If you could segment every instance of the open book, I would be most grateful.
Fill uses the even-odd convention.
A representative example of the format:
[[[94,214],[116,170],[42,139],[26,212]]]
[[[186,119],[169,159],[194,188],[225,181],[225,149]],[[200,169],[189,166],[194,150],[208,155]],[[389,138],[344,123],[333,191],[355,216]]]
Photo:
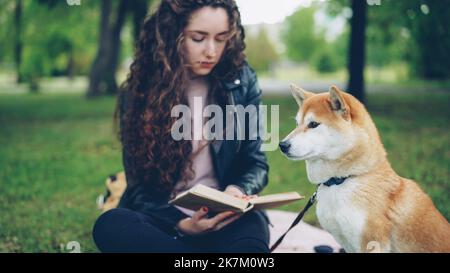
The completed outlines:
[[[212,212],[233,211],[244,213],[254,208],[257,209],[266,209],[273,208],[305,198],[296,192],[290,192],[260,196],[247,201],[233,196],[201,184],[198,184],[189,190],[182,193],[177,196],[169,202],[171,204],[196,211],[205,206],[209,208]]]

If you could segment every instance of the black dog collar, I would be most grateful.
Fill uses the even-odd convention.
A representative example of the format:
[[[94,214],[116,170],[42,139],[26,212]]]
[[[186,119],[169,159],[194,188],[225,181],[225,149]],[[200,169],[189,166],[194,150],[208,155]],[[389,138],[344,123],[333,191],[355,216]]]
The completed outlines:
[[[333,177],[331,178],[322,184],[329,187],[335,185],[339,185],[343,183],[348,178],[350,177],[346,177],[340,178]]]

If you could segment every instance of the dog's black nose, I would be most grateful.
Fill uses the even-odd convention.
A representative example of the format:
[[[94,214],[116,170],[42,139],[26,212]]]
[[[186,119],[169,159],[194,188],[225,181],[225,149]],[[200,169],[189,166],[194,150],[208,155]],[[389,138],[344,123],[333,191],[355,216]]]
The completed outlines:
[[[284,142],[280,142],[279,146],[281,151],[284,153],[287,153],[288,152],[291,145],[290,142],[286,141],[282,141]]]

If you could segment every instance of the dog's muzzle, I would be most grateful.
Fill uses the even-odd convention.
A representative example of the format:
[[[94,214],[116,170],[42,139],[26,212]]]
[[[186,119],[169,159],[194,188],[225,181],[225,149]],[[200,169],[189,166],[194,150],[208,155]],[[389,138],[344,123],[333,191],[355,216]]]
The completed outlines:
[[[288,153],[291,146],[290,142],[288,141],[284,141],[280,142],[279,146],[281,151],[286,154],[287,153]]]

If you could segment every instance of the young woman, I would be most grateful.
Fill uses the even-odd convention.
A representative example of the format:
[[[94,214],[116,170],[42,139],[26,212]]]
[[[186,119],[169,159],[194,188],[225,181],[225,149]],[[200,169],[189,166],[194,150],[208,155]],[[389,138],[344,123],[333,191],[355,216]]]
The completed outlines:
[[[267,183],[268,167],[264,153],[260,151],[262,138],[206,141],[205,138],[175,141],[171,134],[172,126],[176,120],[170,113],[175,105],[188,105],[192,112],[192,119],[202,115],[202,110],[193,102],[195,97],[201,98],[204,106],[211,104],[219,105],[225,112],[225,105],[259,106],[261,94],[255,74],[246,63],[244,53],[244,31],[240,21],[240,15],[234,0],[162,0],[157,10],[144,24],[138,44],[134,61],[119,100],[120,132],[123,149],[123,158],[128,186],[117,209],[111,210],[101,215],[96,221],[93,232],[94,241],[102,252],[268,252],[269,235],[267,218],[262,211],[251,211],[243,215],[230,212],[211,214],[206,207],[194,212],[170,205],[168,201],[177,194],[199,183],[221,190],[228,194],[247,199],[260,192]],[[233,130],[237,135],[238,125],[223,130]]]

